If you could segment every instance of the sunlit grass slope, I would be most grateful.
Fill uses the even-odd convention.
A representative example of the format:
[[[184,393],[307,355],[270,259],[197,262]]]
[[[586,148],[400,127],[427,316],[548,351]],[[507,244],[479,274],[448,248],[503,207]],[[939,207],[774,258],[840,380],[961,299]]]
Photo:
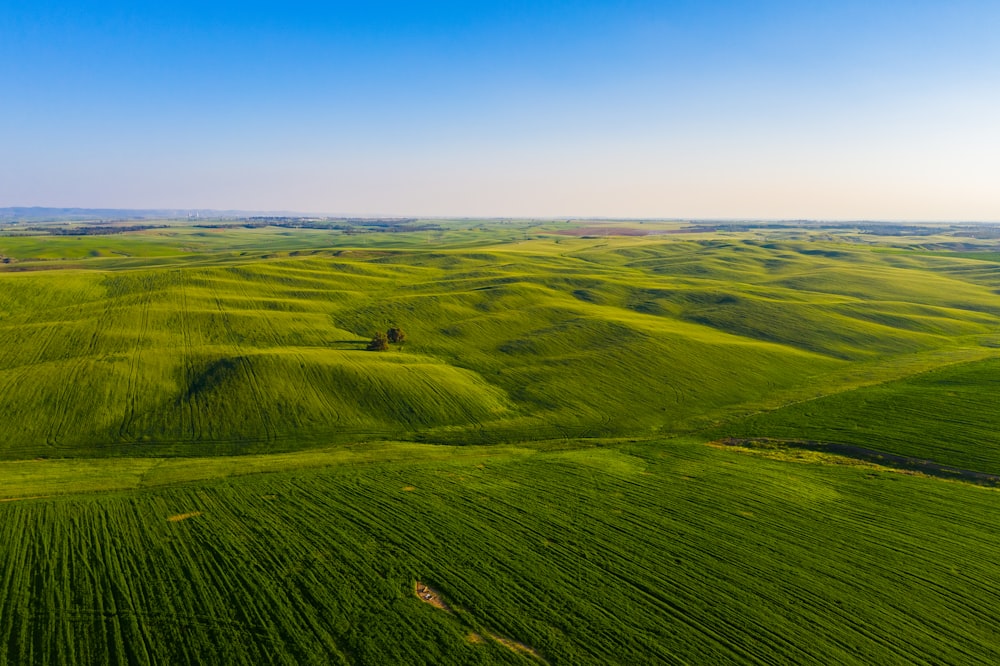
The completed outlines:
[[[413,248],[415,238],[401,240],[396,247],[295,251],[292,237],[282,236],[281,251],[240,254],[203,252],[195,263],[135,268],[140,259],[155,263],[165,250],[158,239],[147,256],[105,260],[89,269],[61,269],[0,273],[0,410],[5,416],[0,454],[6,457],[239,453],[287,450],[336,442],[383,438],[462,443],[672,432],[703,426],[755,405],[808,389],[856,364],[960,345],[976,347],[1000,330],[1000,297],[987,285],[961,279],[952,262],[801,242],[539,239],[472,248]],[[372,333],[402,325],[409,341],[382,354],[363,350]],[[236,248],[273,239],[259,230],[228,231]],[[299,241],[307,249],[319,238],[312,232]],[[131,238],[136,254],[145,246]]]
[[[519,642],[550,664],[730,663],[935,664],[997,663],[1000,658],[1000,593],[994,559],[1000,545],[998,492],[972,486],[846,466],[802,465],[763,459],[676,441],[564,450],[484,448],[471,457],[460,451],[388,448],[388,458],[355,465],[334,453],[329,465],[307,469],[134,492],[1,502],[0,510],[0,664],[184,663],[253,664],[541,664],[489,637]],[[413,593],[416,580],[433,586],[452,610],[448,613],[423,602]],[[188,468],[227,466],[231,458],[214,458]],[[59,463],[28,461],[2,465],[42,466]],[[110,469],[120,461],[99,461]]]
[[[979,472],[1000,474],[1000,359],[982,361],[946,367],[901,380],[844,392],[815,400],[799,403],[728,426],[719,431],[731,436],[768,437],[848,444],[909,457],[915,457]]]
[[[999,491],[955,481],[908,475],[849,459],[770,457],[704,444],[724,435],[832,441],[1000,474],[1000,277],[997,264],[977,259],[795,239],[716,234],[634,238],[583,238],[551,233],[566,223],[445,222],[429,233],[352,235],[315,230],[182,228],[79,239],[0,236],[0,337],[0,664],[602,664],[688,663],[959,664],[1000,662]],[[364,351],[372,334],[397,324],[409,338],[385,353]],[[437,589],[448,611],[414,595],[418,581]]]

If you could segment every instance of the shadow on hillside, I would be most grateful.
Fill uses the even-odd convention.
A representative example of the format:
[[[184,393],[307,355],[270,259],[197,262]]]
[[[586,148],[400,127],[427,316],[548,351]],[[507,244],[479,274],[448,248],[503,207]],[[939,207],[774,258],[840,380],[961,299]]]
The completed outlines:
[[[993,487],[1000,487],[1000,475],[991,474],[944,465],[931,460],[908,457],[846,444],[800,440],[785,440],[761,438],[752,439],[726,438],[716,443],[728,446],[735,446],[753,449],[772,449],[777,448],[806,450],[843,456],[892,468],[916,472],[930,476],[973,483]]]

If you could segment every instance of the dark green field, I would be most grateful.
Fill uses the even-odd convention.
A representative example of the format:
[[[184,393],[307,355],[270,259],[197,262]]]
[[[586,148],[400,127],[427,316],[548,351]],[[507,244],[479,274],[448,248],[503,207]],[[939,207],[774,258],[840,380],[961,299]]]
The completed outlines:
[[[1000,495],[994,487],[912,473],[841,455],[719,447],[723,437],[837,444],[931,461],[979,474],[1000,474],[1000,267],[995,253],[948,253],[916,241],[809,230],[679,233],[677,223],[603,223],[592,233],[565,222],[435,221],[431,231],[349,233],[318,229],[168,227],[108,236],[0,235],[0,429],[0,664],[197,663],[379,664],[898,663],[1000,663]],[[364,350],[374,332],[402,326],[408,339],[383,353]],[[418,598],[417,583],[436,589],[447,611]],[[615,226],[666,233],[617,237]]]
[[[950,366],[903,379],[849,391],[811,401],[798,403],[727,426],[726,435],[812,440],[854,445],[903,456],[931,460],[948,465],[991,474],[1000,474],[1000,359],[989,359]]]

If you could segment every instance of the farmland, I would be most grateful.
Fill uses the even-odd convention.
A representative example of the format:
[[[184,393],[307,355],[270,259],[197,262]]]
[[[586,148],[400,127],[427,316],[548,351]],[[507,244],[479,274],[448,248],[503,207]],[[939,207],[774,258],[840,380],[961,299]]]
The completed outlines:
[[[687,229],[678,224],[435,220],[416,231],[345,233],[341,230],[167,226],[107,236],[0,234],[0,415],[0,664],[48,663],[992,663],[1000,660],[1000,573],[995,564],[999,491],[832,455],[776,455],[710,444],[722,438],[828,442],[929,460],[983,474],[1000,474],[1000,264],[989,242],[973,247],[950,236],[882,237],[819,229]],[[384,352],[364,351],[373,334],[401,326],[407,339]],[[418,582],[436,590],[447,610],[425,603],[413,592]]]

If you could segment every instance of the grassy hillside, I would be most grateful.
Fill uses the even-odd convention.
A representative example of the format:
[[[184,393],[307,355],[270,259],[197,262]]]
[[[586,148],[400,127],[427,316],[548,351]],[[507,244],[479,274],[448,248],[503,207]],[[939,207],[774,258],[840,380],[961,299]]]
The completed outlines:
[[[113,239],[168,265],[134,269],[135,256],[76,269],[51,260],[44,270],[0,274],[0,407],[7,416],[0,454],[5,457],[273,452],[374,437],[458,443],[675,432],[690,429],[823,382],[853,364],[978,343],[999,329],[1000,297],[992,289],[938,270],[924,258],[907,263],[898,256],[797,242],[554,238],[503,243],[477,249],[407,249],[414,239],[399,240],[404,249],[290,250],[293,240],[308,249],[324,232],[309,231],[301,237],[258,230],[227,230],[234,248],[281,238],[284,251],[253,257],[206,252],[188,266],[173,265],[164,244],[172,238],[182,255],[192,235],[221,233],[182,231],[149,240]],[[393,324],[408,330],[409,342],[382,355],[363,351],[367,338]],[[32,247],[25,238],[8,238],[2,251],[28,253],[16,269],[31,265]]]
[[[790,229],[732,233],[649,225],[665,235],[615,237],[614,226],[577,229],[568,222],[435,221],[432,229],[406,233],[176,227],[102,237],[0,236],[0,368],[0,664],[181,663],[393,664],[882,663],[955,664],[1000,662],[997,489],[913,474],[826,452],[720,447],[708,442],[723,437],[829,441],[1000,475],[1000,266],[988,257],[929,252],[926,237],[882,243],[854,232]],[[364,350],[372,334],[401,325],[408,340],[383,353]]]
[[[797,404],[749,418],[718,431],[726,436],[801,439],[853,445],[899,455],[933,460],[940,463],[979,472],[1000,474],[1000,360],[994,359],[952,366],[924,373],[905,379],[867,387]]]

